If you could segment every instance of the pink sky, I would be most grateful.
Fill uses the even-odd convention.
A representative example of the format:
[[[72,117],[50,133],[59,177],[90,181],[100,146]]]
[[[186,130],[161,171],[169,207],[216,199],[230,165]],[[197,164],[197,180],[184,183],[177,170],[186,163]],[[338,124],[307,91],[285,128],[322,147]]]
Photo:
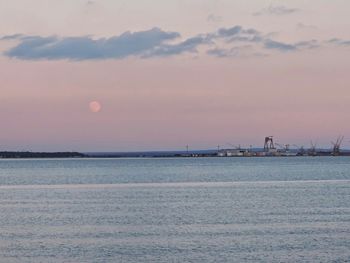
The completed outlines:
[[[330,141],[343,134],[346,138],[344,145],[349,147],[350,133],[349,117],[350,113],[350,41],[350,20],[347,13],[350,7],[350,1],[248,1],[189,0],[183,1],[112,1],[104,0],[91,2],[85,1],[31,1],[14,0],[9,3],[0,3],[0,14],[2,21],[0,28],[0,37],[18,34],[22,36],[0,41],[0,70],[1,89],[0,106],[1,130],[0,134],[1,148],[6,150],[54,151],[59,150],[96,151],[124,151],[182,149],[188,144],[193,149],[215,148],[218,144],[224,147],[228,143],[261,146],[265,136],[274,135],[277,142],[309,146],[310,140],[317,141],[320,146],[330,147]],[[156,26],[163,32],[177,32],[182,36],[156,46],[156,50],[167,51],[166,55],[152,55],[150,49],[122,57],[116,57],[102,47],[103,57],[86,58],[76,57],[92,51],[82,43],[78,50],[71,46],[68,37],[84,37],[88,45],[98,39],[118,36],[126,31],[137,32],[150,30]],[[263,39],[255,41],[229,40],[223,36],[210,38],[211,43],[202,43],[190,50],[169,54],[176,45],[199,35],[219,34],[221,28],[229,29],[241,25],[242,38],[248,29],[255,29]],[[58,43],[66,48],[63,56],[60,49],[42,50],[38,53],[28,45],[26,38],[33,37],[40,41],[49,36],[58,37],[47,49]],[[89,103],[95,99],[102,104],[102,110],[96,114],[89,111]],[[208,50],[225,50],[225,56],[210,55]],[[14,49],[22,44],[26,49]],[[299,43],[308,42],[307,46]]]

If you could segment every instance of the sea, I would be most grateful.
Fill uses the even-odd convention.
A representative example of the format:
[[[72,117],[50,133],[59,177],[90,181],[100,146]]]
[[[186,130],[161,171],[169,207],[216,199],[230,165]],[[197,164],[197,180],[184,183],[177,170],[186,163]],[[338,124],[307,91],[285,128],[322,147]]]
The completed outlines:
[[[263,158],[129,158],[107,159],[100,158],[72,159],[26,159],[0,160],[0,262],[179,262],[350,262],[350,157],[267,157]]]

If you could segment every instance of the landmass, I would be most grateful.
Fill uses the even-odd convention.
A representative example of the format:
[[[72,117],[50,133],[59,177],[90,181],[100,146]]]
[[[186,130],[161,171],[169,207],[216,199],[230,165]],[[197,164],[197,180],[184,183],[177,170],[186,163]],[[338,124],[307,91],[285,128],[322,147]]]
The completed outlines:
[[[12,158],[10,159],[21,158],[77,158],[88,157],[85,154],[77,152],[40,152],[20,151],[3,151],[1,152],[0,153],[0,158],[7,159]]]

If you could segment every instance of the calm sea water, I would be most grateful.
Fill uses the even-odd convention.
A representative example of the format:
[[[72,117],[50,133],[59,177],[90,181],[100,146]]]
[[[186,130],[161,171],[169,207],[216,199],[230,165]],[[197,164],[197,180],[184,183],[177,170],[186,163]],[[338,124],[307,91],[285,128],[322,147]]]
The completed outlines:
[[[350,262],[350,157],[297,158],[227,158],[141,159],[87,159],[53,160],[0,160],[0,262]]]

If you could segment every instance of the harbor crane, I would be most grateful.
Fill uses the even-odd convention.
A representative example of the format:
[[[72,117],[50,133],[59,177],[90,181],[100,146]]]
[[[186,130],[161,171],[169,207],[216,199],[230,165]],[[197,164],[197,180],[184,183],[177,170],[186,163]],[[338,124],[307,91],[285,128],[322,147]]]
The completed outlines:
[[[265,152],[267,152],[272,149],[276,149],[275,148],[273,140],[273,136],[267,136],[266,138],[265,136],[264,151]]]
[[[316,146],[317,148],[317,142],[310,141],[311,147],[308,152],[309,155],[311,156],[315,156],[317,155],[317,151]]]
[[[338,156],[340,153],[340,147],[342,142],[344,138],[344,136],[339,136],[336,141],[335,144],[332,140],[333,148],[332,155],[334,156]]]

